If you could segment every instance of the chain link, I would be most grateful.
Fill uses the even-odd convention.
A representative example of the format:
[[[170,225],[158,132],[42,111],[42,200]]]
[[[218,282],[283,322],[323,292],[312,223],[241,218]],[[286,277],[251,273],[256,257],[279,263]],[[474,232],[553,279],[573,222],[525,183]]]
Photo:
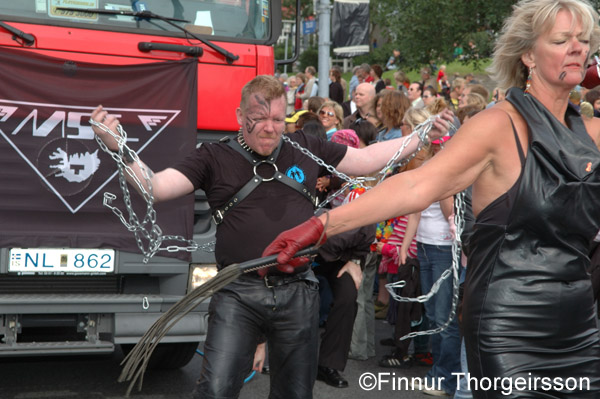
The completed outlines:
[[[154,200],[152,184],[148,169],[140,160],[137,154],[126,145],[127,134],[121,125],[117,125],[117,135],[105,125],[90,118],[90,123],[113,137],[117,143],[118,148],[117,152],[110,150],[102,140],[96,135],[96,140],[103,151],[110,155],[117,164],[119,175],[119,185],[123,195],[123,199],[127,212],[127,219],[123,212],[111,203],[118,197],[111,193],[104,193],[104,199],[103,204],[111,210],[128,230],[134,233],[137,245],[144,256],[143,260],[144,264],[159,251],[176,252],[181,251],[192,252],[201,249],[208,252],[214,252],[214,243],[210,243],[200,246],[194,241],[178,235],[163,235],[162,231],[156,221],[156,212],[153,206]],[[132,206],[131,197],[126,178],[127,174],[142,196],[146,204],[146,212],[142,220],[139,219]],[[124,160],[125,153],[129,155],[138,166],[147,187],[145,187],[132,168]],[[186,246],[170,245],[162,247],[164,242],[180,242]]]
[[[283,140],[287,142],[302,153],[314,161],[320,166],[325,168],[331,174],[345,181],[350,185],[354,185],[360,188],[369,189],[370,187],[363,184],[364,182],[373,181],[377,181],[377,184],[381,183],[384,179],[392,175],[392,170],[396,168],[405,166],[415,157],[422,148],[425,143],[430,143],[429,134],[435,121],[440,116],[434,115],[415,127],[410,135],[406,136],[401,146],[383,168],[376,174],[372,177],[357,177],[353,178],[339,171],[331,165],[326,164],[323,160],[285,135],[282,136]],[[420,140],[416,150],[407,156],[401,157],[405,150],[415,136]],[[348,187],[344,186],[334,193],[329,195],[326,199],[318,205],[318,208],[322,208],[343,192]],[[454,132],[457,128],[451,123],[449,123],[450,132]]]
[[[465,191],[455,194],[455,210],[454,221],[456,228],[456,235],[452,245],[452,263],[451,267],[444,271],[440,277],[433,285],[428,293],[414,298],[404,297],[396,293],[396,289],[402,288],[407,284],[404,280],[393,283],[386,284],[386,288],[394,300],[401,302],[418,302],[423,303],[430,299],[433,295],[437,294],[442,283],[452,274],[453,278],[452,282],[453,286],[451,307],[448,319],[444,324],[437,328],[425,331],[412,332],[400,338],[402,340],[423,335],[433,335],[441,332],[445,330],[453,320],[456,314],[459,296],[459,280],[461,235],[464,228],[464,201]]]

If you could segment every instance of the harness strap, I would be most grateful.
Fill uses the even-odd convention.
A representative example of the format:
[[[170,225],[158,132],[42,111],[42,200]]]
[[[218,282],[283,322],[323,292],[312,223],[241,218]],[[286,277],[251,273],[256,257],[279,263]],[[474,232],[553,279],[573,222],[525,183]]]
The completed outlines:
[[[275,163],[278,157],[284,140],[281,140],[275,151],[270,156],[265,159],[257,158],[254,154],[247,151],[235,140],[228,140],[227,145],[239,153],[254,166],[254,176],[222,207],[213,212],[213,220],[217,226],[223,222],[225,215],[243,200],[264,181],[269,181],[274,180],[279,181],[298,192],[308,199],[315,207],[317,203],[316,198],[305,185],[294,180],[279,171]],[[268,178],[264,178],[257,173],[258,166],[264,163],[272,165],[275,171],[272,177]]]

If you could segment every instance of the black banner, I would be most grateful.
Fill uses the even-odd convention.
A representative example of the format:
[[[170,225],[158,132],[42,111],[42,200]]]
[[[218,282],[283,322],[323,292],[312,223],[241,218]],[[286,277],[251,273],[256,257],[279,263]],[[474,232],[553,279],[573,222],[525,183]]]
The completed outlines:
[[[117,114],[128,135],[128,144],[152,170],[159,171],[179,160],[193,149],[196,143],[197,83],[197,59],[121,66],[84,63],[44,56],[25,50],[0,49],[0,182],[0,247],[36,248],[40,247],[108,248],[139,252],[133,235],[109,209],[103,206],[103,194],[108,191],[119,197],[112,203],[126,214],[118,181],[116,162],[99,148],[88,120],[94,108],[100,103],[112,114]],[[158,222],[164,234],[191,237],[193,225],[193,194],[183,198],[156,206]],[[141,197],[130,187],[134,207],[140,218],[145,215],[146,205]],[[177,253],[172,255],[186,260],[190,254]]]
[[[353,57],[359,55],[369,53],[369,0],[334,0],[332,16],[332,38],[333,52],[340,57]]]

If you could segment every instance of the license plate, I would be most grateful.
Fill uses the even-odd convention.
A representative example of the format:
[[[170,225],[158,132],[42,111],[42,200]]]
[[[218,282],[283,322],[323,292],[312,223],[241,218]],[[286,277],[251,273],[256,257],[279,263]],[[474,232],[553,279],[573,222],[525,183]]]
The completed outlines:
[[[30,249],[12,248],[9,253],[9,272],[28,273],[57,273],[80,274],[101,274],[114,272],[114,265],[115,251],[110,249],[46,249],[42,248]]]

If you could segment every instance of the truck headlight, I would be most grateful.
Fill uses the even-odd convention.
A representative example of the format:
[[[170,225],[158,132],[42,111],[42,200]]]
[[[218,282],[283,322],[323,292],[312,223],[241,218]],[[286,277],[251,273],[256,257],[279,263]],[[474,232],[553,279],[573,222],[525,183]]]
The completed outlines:
[[[188,287],[188,293],[192,291],[196,288],[200,286],[213,277],[217,274],[217,269],[216,264],[202,264],[192,263],[190,265],[190,269]]]

